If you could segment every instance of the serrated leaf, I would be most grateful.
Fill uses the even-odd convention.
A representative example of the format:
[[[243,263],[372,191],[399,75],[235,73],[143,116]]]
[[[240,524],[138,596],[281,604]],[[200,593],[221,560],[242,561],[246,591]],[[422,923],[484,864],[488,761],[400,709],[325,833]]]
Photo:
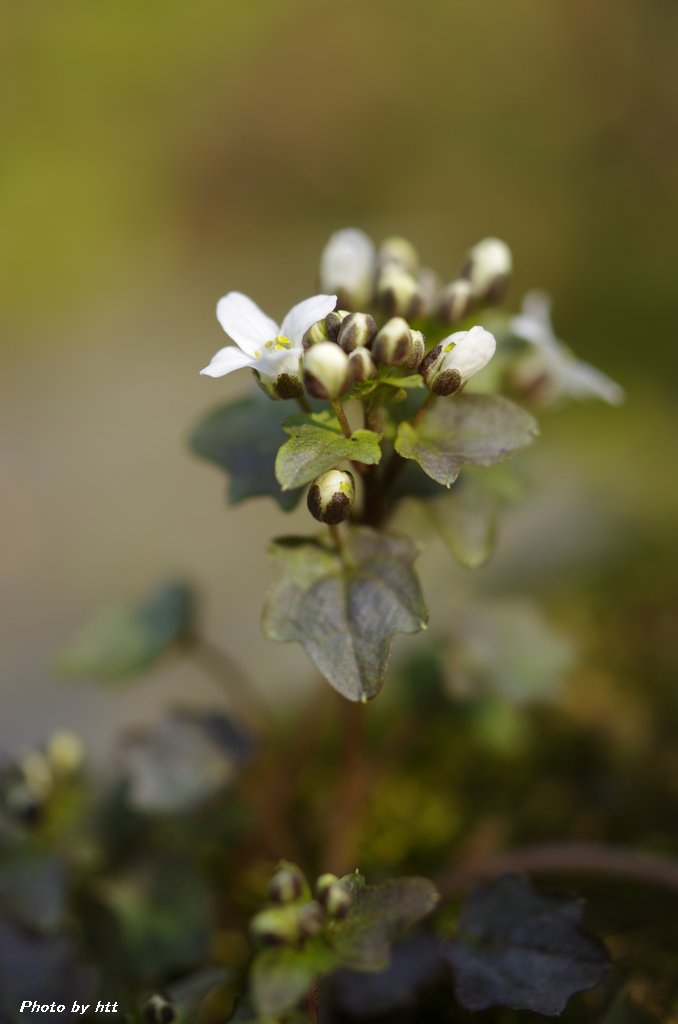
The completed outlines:
[[[320,542],[299,538],[281,539],[273,544],[271,552],[280,574],[269,595],[264,611],[263,622],[266,635],[271,639],[283,642],[301,642],[313,661],[333,687],[352,701],[370,700],[379,692],[387,667],[392,637],[396,632],[415,633],[424,627],[426,615],[418,581],[412,567],[416,554],[415,548],[408,540],[386,536],[364,527],[346,530],[344,558],[340,558],[335,549]]]
[[[139,603],[112,607],[103,610],[84,626],[58,658],[58,668],[65,675],[75,678],[93,678],[109,682],[132,676],[148,668],[173,645],[190,631],[194,612],[194,599],[190,588],[183,584],[171,584],[161,588]]]
[[[312,482],[319,475],[335,467],[344,460],[356,461],[371,465],[381,460],[380,434],[367,430],[357,430],[349,438],[345,437],[335,416],[328,409],[319,413],[303,414],[287,419],[283,425],[290,438],[279,450],[275,463],[276,477],[283,490],[299,487]]]
[[[439,896],[432,882],[421,877],[407,877],[390,880],[375,886],[367,886],[359,875],[348,875],[343,880],[354,897],[347,917],[333,924],[330,929],[330,941],[343,966],[362,971],[383,971],[389,964],[391,946],[413,926],[431,913],[438,903]]]
[[[213,410],[197,424],[190,437],[190,446],[196,454],[214,463],[229,474],[228,501],[234,505],[248,498],[259,496],[272,496],[285,511],[294,508],[300,497],[300,492],[281,492],[274,471],[276,455],[283,440],[282,419],[288,406],[268,399],[263,393],[258,392]]]
[[[460,937],[445,946],[444,955],[455,971],[455,992],[460,1003],[468,1010],[476,1012],[495,1006],[530,1010],[548,1016],[560,1014],[573,994],[591,988],[601,981],[609,965],[607,953],[601,943],[581,928],[582,906],[576,899],[539,893],[525,877],[507,875],[480,889],[467,900],[460,922]]]
[[[307,941],[302,948],[280,947],[267,949],[257,955],[252,965],[250,979],[252,1000],[257,1011],[263,1016],[277,1017],[293,1009],[304,997],[318,978],[336,966],[337,958],[321,938],[314,941]]]
[[[401,422],[396,437],[395,448],[402,457],[416,461],[432,479],[448,487],[456,480],[463,465],[491,466],[513,455],[515,451],[531,443],[538,433],[537,424],[531,415],[507,399],[494,395],[461,394],[448,399],[437,400],[426,412],[415,428],[410,422]]]

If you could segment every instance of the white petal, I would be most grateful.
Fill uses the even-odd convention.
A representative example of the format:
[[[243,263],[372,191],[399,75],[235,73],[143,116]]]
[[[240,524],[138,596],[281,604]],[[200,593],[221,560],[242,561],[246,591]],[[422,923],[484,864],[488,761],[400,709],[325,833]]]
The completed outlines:
[[[322,253],[320,269],[320,283],[322,288],[328,291],[338,291],[350,298],[355,307],[369,301],[376,260],[376,253],[373,241],[362,231],[351,227],[335,232],[329,239]]]
[[[201,375],[205,375],[213,377],[220,377],[243,367],[255,365],[256,360],[233,346],[227,346],[218,351],[209,363],[209,365],[200,371]]]
[[[242,293],[231,292],[219,300],[217,307],[217,319],[226,333],[242,350],[252,356],[268,341],[272,340],[280,333],[278,324],[269,317],[249,298]]]
[[[301,377],[301,348],[275,350],[271,352],[267,351],[257,363],[257,369],[263,377],[268,377],[274,380],[282,373]]]
[[[621,405],[626,397],[623,388],[601,371],[581,360],[574,359],[568,363],[564,383],[565,388],[569,394],[579,398],[596,397],[613,405]]]
[[[450,341],[455,341],[454,348],[444,358],[440,366],[439,373],[451,369],[457,369],[461,375],[463,383],[484,368],[493,356],[496,350],[496,341],[492,333],[477,325],[467,332],[457,332],[443,342],[444,347]]]
[[[301,345],[302,338],[308,328],[318,321],[322,319],[335,309],[337,300],[336,295],[323,295],[314,296],[303,301],[294,306],[286,315],[280,329],[281,334],[297,346]]]

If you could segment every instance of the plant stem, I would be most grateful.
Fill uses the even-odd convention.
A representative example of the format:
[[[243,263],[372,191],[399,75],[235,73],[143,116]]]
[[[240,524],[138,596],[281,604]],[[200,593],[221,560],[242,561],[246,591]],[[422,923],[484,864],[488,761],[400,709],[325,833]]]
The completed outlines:
[[[312,410],[311,407],[305,395],[302,394],[301,396],[298,396],[296,400],[303,412],[311,414]]]
[[[337,791],[332,804],[332,813],[328,826],[324,865],[336,874],[342,875],[356,867],[354,862],[362,810],[372,784],[372,776],[368,760],[368,750],[366,740],[366,706],[341,699],[343,754],[340,760]]]
[[[350,438],[352,435],[351,429],[346,416],[345,412],[341,403],[338,399],[334,399],[331,403],[336,416],[341,426],[343,432],[346,438]]]
[[[214,645],[202,636],[196,635],[191,637],[188,643],[188,651],[200,666],[227,695],[232,704],[243,717],[259,727],[264,722],[270,722],[272,716],[270,706],[246,672],[231,656]]]
[[[425,413],[430,407],[437,396],[431,391],[417,411],[412,419],[411,426],[416,427]]]

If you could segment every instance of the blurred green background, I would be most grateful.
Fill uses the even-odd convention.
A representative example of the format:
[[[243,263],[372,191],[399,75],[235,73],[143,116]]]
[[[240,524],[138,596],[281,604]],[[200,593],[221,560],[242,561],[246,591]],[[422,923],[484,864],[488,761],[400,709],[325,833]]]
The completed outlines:
[[[105,691],[54,683],[53,655],[91,610],[177,573],[205,583],[209,635],[237,655],[270,690],[317,685],[301,651],[262,640],[258,615],[269,574],[264,547],[272,533],[308,528],[303,511],[286,521],[271,501],[227,510],[218,473],[188,456],[185,438],[198,413],[251,385],[244,375],[215,382],[197,374],[223,340],[213,312],[216,299],[230,289],[244,290],[276,317],[314,289],[319,252],[331,230],[359,225],[376,237],[403,232],[444,276],[455,274],[469,245],[490,233],[508,240],[517,266],[509,304],[535,284],[553,292],[557,329],[580,354],[622,382],[629,396],[621,411],[588,405],[544,422],[543,439],[528,459],[541,487],[511,514],[492,565],[471,579],[430,544],[421,561],[435,629],[444,630],[459,592],[518,588],[552,603],[568,628],[595,634],[596,615],[608,607],[606,649],[594,653],[603,675],[632,624],[661,675],[675,672],[676,481],[676,238],[678,234],[678,5],[672,0],[431,0],[416,5],[399,0],[292,0],[88,3],[36,1],[0,7],[0,42],[3,80],[0,197],[1,450],[0,535],[2,539],[0,745],[7,750],[65,724],[100,737],[103,751],[118,725],[153,716],[171,694],[207,698],[210,683],[182,663],[133,691]]]

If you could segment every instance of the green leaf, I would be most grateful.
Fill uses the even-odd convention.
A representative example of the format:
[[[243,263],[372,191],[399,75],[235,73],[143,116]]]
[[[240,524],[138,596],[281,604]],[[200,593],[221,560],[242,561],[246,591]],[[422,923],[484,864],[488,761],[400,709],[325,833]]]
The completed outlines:
[[[129,677],[150,667],[169,649],[190,632],[194,613],[194,599],[191,590],[185,584],[171,584],[163,587],[138,604],[117,606],[103,610],[84,626],[58,658],[58,668],[63,674],[75,678],[94,678],[109,682]]]
[[[427,505],[429,513],[441,537],[451,553],[463,567],[471,569],[479,568],[488,560],[494,545],[500,501],[494,493],[483,485],[482,481],[465,474],[450,493],[444,493],[431,500]]]
[[[349,439],[345,437],[335,416],[328,410],[319,413],[298,415],[287,420],[282,426],[291,438],[279,450],[275,463],[275,475],[283,490],[300,487],[311,482],[322,473],[335,467],[343,460],[352,460],[372,465],[378,463],[381,457],[380,434],[366,430],[359,430],[353,433]]]
[[[272,496],[285,511],[294,508],[300,497],[300,493],[281,493],[274,471],[275,458],[283,438],[281,419],[287,406],[271,400],[262,393],[256,392],[250,396],[220,407],[210,413],[197,424],[190,437],[190,446],[196,454],[214,463],[229,474],[228,500],[232,505],[254,496]]]
[[[548,1016],[560,1014],[573,994],[591,988],[601,981],[610,965],[606,950],[598,940],[585,932],[581,926],[582,906],[576,899],[537,892],[526,877],[507,875],[476,891],[465,904],[460,923],[460,937],[446,945],[444,955],[455,971],[455,992],[460,1003],[473,1013],[497,1006],[528,1010]]]
[[[333,924],[330,929],[330,941],[343,966],[362,971],[380,971],[388,966],[392,944],[415,924],[430,914],[436,906],[440,897],[431,881],[418,877],[407,877],[390,880],[375,886],[367,886],[360,875],[354,874],[342,879],[353,895],[353,902],[346,918]]]
[[[408,422],[400,423],[394,447],[402,457],[416,461],[432,479],[448,487],[456,480],[463,465],[491,466],[509,457],[518,449],[530,443],[537,436],[538,430],[535,420],[530,414],[501,396],[463,394],[447,399],[439,399],[426,411],[417,427]]]
[[[284,538],[274,543],[270,551],[281,575],[270,592],[264,612],[264,631],[270,639],[285,642],[296,641],[302,643],[312,660],[334,688],[350,700],[363,701],[375,697],[382,684],[387,667],[392,636],[397,632],[414,633],[425,627],[426,611],[412,566],[417,552],[408,540],[386,536],[364,527],[345,531],[343,561],[333,547],[303,538]]]
[[[257,1011],[263,1016],[277,1017],[293,1009],[308,992],[317,978],[331,970],[337,965],[337,958],[321,938],[314,941],[307,941],[302,948],[280,947],[267,949],[257,955],[252,965],[250,979],[252,1000]]]

